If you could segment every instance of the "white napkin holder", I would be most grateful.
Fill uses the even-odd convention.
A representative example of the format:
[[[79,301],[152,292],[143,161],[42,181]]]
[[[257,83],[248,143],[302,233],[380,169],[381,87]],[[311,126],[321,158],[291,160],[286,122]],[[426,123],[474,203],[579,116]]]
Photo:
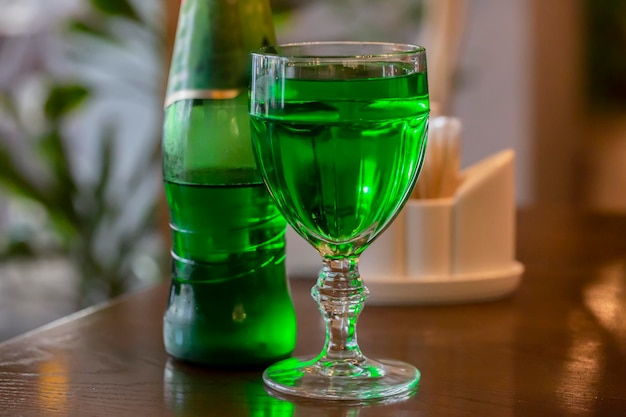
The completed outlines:
[[[371,292],[368,304],[428,304],[482,301],[504,297],[514,291],[521,281],[523,266],[515,260],[515,204],[514,181],[514,151],[506,150],[485,159],[461,172],[461,183],[451,198],[433,199],[411,199],[391,227],[362,254],[360,264],[361,275]]]

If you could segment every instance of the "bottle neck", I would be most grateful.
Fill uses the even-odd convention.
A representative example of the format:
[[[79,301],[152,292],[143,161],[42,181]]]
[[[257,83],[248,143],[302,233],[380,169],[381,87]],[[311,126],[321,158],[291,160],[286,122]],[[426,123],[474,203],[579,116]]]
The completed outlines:
[[[250,52],[265,45],[275,43],[275,34],[269,0],[182,0],[181,4],[175,41],[167,87],[166,106],[182,99],[235,99],[248,86],[250,73]]]

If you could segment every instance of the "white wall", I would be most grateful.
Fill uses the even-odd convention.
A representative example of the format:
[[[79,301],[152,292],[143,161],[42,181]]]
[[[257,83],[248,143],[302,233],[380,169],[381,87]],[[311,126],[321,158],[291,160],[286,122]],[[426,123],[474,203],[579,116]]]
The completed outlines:
[[[453,113],[462,120],[464,130],[462,157],[464,166],[475,162],[501,149],[510,148],[516,151],[516,192],[518,204],[529,204],[533,202],[532,183],[532,133],[530,104],[531,100],[531,70],[530,31],[531,23],[530,2],[515,0],[470,0],[465,37],[461,56],[457,95],[453,107]]]

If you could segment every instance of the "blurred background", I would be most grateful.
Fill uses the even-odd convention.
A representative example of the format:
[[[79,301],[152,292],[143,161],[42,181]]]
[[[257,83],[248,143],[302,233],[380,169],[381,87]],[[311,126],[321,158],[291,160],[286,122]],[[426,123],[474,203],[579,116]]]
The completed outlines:
[[[180,0],[0,0],[0,342],[88,305],[168,279],[168,250],[167,213],[163,203],[159,154],[163,97]],[[516,152],[516,193],[518,206],[561,204],[596,210],[626,212],[626,0],[344,0],[271,0],[279,41],[350,39],[422,43],[428,48],[431,91],[442,113],[459,117],[463,123],[462,164],[466,166],[500,150],[510,148]]]

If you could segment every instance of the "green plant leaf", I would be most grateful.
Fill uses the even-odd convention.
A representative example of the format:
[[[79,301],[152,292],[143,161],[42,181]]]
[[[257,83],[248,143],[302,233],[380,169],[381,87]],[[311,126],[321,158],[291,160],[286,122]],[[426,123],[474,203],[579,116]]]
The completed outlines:
[[[59,195],[51,189],[42,189],[26,177],[18,167],[10,152],[0,146],[0,188],[4,189],[8,192],[37,202],[44,206],[57,230],[66,238],[76,233],[76,217],[68,195]]]
[[[57,85],[52,88],[46,101],[44,108],[45,113],[49,119],[56,122],[62,117],[66,115],[79,106],[88,96],[89,92],[84,86],[76,84],[71,85]]]
[[[0,90],[0,111],[13,119],[17,119],[18,117],[17,110],[15,106],[14,102],[10,96],[4,92]]]
[[[72,204],[72,199],[77,191],[77,186],[72,176],[69,157],[64,146],[62,137],[57,129],[54,129],[39,139],[39,150],[53,172],[56,184],[50,192],[61,210],[71,219],[75,219],[75,213]]]
[[[98,180],[94,188],[94,192],[101,206],[105,207],[107,204],[106,190],[112,178],[112,169],[114,161],[114,152],[115,132],[112,125],[106,125],[102,133],[103,135],[101,142],[102,149],[101,150],[101,165],[100,170],[98,173]]]
[[[47,199],[45,195],[36,185],[23,175],[22,171],[16,166],[15,161],[11,154],[4,148],[0,146],[0,185],[11,192],[40,202],[45,203]]]
[[[70,22],[67,27],[70,32],[78,33],[91,36],[98,38],[110,40],[111,36],[102,26],[100,26],[82,21],[75,20]]]
[[[131,5],[127,0],[91,0],[93,7],[102,12],[111,15],[115,16],[124,17],[135,21],[140,22],[141,20],[139,16]]]

